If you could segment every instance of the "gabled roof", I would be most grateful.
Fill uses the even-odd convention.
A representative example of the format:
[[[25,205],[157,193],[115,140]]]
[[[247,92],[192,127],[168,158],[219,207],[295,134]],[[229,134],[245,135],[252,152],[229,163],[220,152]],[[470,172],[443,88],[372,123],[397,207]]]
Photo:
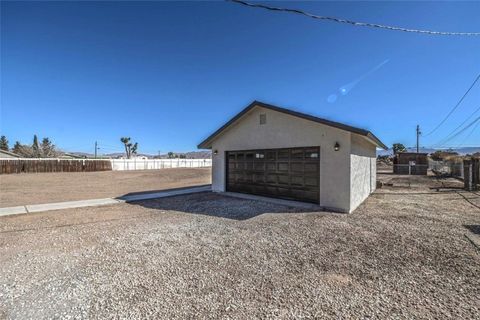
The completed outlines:
[[[291,110],[257,101],[253,101],[253,102],[211,135],[198,145],[198,149],[206,149],[211,148],[211,142],[225,130],[234,123],[251,110],[257,106],[261,107],[286,114],[319,123],[357,134],[368,138],[379,147],[384,149],[388,149],[386,145],[381,142],[374,134],[367,130],[324,119]]]
[[[0,148],[0,153],[2,153],[13,157],[20,158],[21,158],[21,156],[15,153],[1,149]]]

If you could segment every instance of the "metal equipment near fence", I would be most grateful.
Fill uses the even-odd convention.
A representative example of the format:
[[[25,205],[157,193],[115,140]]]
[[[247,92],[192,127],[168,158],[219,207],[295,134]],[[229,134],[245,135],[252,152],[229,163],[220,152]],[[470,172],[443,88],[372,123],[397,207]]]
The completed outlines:
[[[429,167],[436,175],[445,176],[449,176],[461,179],[465,178],[464,177],[464,171],[463,164],[462,160],[448,160],[436,161],[429,159]]]

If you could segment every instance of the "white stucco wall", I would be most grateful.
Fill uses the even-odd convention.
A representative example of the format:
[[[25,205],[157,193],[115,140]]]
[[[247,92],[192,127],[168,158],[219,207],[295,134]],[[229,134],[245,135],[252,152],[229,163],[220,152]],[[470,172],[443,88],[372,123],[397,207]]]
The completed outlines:
[[[354,210],[376,189],[376,147],[374,144],[363,137],[352,133],[351,138],[351,153],[350,157],[351,161],[350,169],[351,190],[350,195],[350,212]]]
[[[271,148],[285,148],[311,146],[320,146],[320,205],[328,208],[351,213],[350,207],[351,203],[350,188],[351,181],[350,168],[351,132],[342,130],[261,107],[255,107],[236,124],[229,128],[213,141],[211,150],[219,152],[213,155],[212,184],[212,190],[220,192],[225,191],[225,151]],[[259,114],[267,114],[267,124],[259,125]],[[340,151],[334,151],[334,146],[337,141],[340,145]]]

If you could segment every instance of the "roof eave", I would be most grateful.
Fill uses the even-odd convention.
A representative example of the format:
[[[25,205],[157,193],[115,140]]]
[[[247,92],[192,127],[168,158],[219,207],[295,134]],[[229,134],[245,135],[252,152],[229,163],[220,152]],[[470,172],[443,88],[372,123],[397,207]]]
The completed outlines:
[[[388,150],[388,147],[376,137],[373,133],[369,132],[368,131],[367,137],[373,141],[376,145],[384,150]]]

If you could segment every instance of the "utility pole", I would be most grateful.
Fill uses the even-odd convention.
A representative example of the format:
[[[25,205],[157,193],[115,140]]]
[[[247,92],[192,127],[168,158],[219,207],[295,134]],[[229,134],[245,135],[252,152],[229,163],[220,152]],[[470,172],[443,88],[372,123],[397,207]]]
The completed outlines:
[[[97,150],[99,149],[97,145],[98,145],[96,140],[95,143],[95,153],[94,151],[95,156],[94,156],[96,160],[97,156]]]
[[[421,134],[420,128],[419,125],[417,125],[416,130],[416,152],[419,153],[419,137]]]

